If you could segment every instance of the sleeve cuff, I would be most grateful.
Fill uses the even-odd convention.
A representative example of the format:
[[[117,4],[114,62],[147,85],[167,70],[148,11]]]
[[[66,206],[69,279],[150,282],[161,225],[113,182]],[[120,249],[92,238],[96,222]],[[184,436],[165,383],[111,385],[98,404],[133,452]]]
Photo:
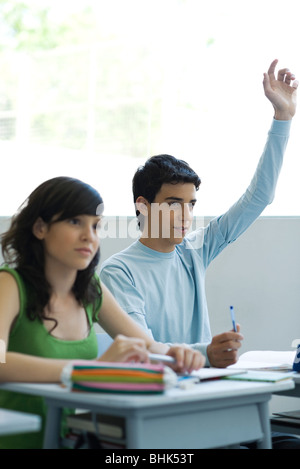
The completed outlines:
[[[270,133],[283,136],[288,136],[289,134],[292,121],[292,119],[290,120],[277,120],[273,118],[273,121],[270,129]]]
[[[205,363],[205,367],[209,367],[211,366],[207,355],[207,346],[210,344],[200,343],[195,343],[193,344],[189,344],[189,346],[193,349],[201,352],[204,356],[206,360]]]

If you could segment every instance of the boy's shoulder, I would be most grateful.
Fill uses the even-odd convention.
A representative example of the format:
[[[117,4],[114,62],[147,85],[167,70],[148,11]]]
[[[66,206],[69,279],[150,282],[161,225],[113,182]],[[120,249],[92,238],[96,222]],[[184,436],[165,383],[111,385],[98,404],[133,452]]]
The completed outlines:
[[[130,245],[122,250],[113,254],[105,260],[103,262],[101,267],[101,271],[108,266],[116,264],[122,264],[127,262],[131,259],[136,257],[137,256],[139,251],[137,246],[137,242],[135,241]]]

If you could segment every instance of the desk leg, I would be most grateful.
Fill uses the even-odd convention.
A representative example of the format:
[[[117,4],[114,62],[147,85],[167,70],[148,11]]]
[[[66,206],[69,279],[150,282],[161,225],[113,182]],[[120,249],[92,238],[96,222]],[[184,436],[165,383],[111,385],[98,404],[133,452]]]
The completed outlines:
[[[127,416],[126,421],[126,448],[129,449],[138,449],[143,448],[143,442],[141,441],[142,435],[141,419],[137,416],[134,418],[130,417],[132,416]]]
[[[60,407],[52,406],[48,404],[48,409],[47,414],[45,431],[44,440],[44,446],[43,444],[44,449],[55,449],[59,448],[60,442],[60,436],[61,416],[62,410]]]
[[[271,431],[270,428],[269,411],[268,402],[269,401],[258,404],[259,413],[261,422],[262,430],[264,435],[263,439],[257,442],[257,448],[260,449],[272,449]]]

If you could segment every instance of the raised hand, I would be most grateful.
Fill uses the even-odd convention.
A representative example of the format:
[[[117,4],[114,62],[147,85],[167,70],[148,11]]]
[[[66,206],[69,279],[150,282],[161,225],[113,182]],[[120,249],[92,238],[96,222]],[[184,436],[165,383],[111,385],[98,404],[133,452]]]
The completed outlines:
[[[264,73],[264,77],[263,84],[266,97],[271,101],[275,111],[274,119],[281,120],[288,120],[292,119],[296,111],[298,81],[295,79],[295,75],[287,68],[280,69],[276,79],[275,70],[278,60],[276,59],[271,64],[267,73]]]

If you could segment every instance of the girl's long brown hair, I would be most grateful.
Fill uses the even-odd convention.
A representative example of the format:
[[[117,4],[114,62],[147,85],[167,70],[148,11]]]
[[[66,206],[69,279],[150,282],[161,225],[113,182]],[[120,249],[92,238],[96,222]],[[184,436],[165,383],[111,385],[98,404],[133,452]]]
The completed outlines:
[[[45,276],[44,265],[44,250],[43,243],[35,237],[32,231],[35,221],[40,217],[46,223],[51,223],[54,217],[56,222],[82,215],[90,215],[94,216],[101,214],[103,209],[103,201],[99,193],[89,185],[77,179],[66,177],[57,177],[43,183],[35,189],[12,219],[10,228],[1,237],[3,258],[8,265],[16,269],[24,281],[27,289],[27,299],[26,312],[31,321],[37,318],[41,320],[50,318],[45,317],[44,310],[49,301],[51,293],[51,288]],[[73,292],[78,303],[82,305],[93,304],[94,321],[101,301],[102,291],[99,283],[95,277],[95,271],[100,258],[100,248],[87,269],[78,272],[73,288]]]

